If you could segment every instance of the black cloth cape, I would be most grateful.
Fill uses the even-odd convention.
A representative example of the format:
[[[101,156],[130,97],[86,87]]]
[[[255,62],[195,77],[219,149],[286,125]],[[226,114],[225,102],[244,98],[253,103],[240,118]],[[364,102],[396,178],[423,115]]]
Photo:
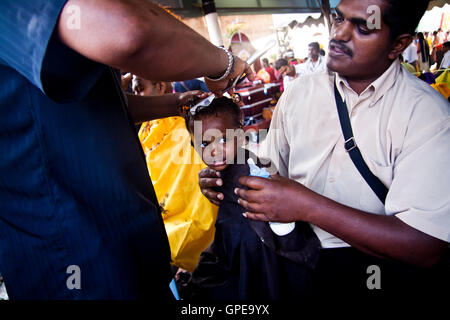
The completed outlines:
[[[249,220],[242,215],[246,211],[237,202],[238,196],[233,193],[236,187],[244,188],[237,180],[242,176],[248,176],[250,172],[248,164],[234,164],[228,166],[222,173],[223,187],[216,189],[225,195],[220,205],[215,226],[216,230],[214,241],[201,255],[198,266],[192,274],[191,285],[193,292],[191,298],[201,300],[268,300],[291,299],[310,294],[313,268],[317,262],[320,248],[320,241],[307,223],[297,222],[294,231],[284,236],[278,236],[273,233],[267,222]],[[252,159],[257,159],[256,163],[261,167],[261,162],[252,154]],[[247,152],[246,159],[251,155]]]

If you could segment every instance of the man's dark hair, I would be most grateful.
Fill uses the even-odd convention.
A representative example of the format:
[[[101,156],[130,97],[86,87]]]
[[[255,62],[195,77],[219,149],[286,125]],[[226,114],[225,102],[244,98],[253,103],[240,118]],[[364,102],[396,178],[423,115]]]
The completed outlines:
[[[242,118],[242,113],[240,107],[230,99],[223,96],[224,97],[215,98],[209,106],[203,108],[198,111],[196,111],[194,116],[190,111],[186,111],[185,120],[186,127],[191,134],[193,130],[193,124],[195,120],[199,120],[206,117],[210,116],[214,116],[218,117],[226,114],[230,115],[235,123],[236,127],[243,127]]]
[[[313,42],[311,43],[307,46],[312,47],[318,50],[319,52],[320,50],[320,46],[318,42]]]
[[[407,2],[400,0],[385,0],[388,6],[383,13],[383,21],[390,27],[390,37],[392,41],[402,34],[409,34],[414,35],[416,29],[422,17],[428,8],[429,0],[411,0]]]
[[[274,66],[276,70],[278,70],[283,66],[287,66],[288,64],[287,60],[283,58],[281,58],[275,61],[275,65]]]
[[[450,49],[450,41],[445,41],[447,42],[443,43],[443,46]]]

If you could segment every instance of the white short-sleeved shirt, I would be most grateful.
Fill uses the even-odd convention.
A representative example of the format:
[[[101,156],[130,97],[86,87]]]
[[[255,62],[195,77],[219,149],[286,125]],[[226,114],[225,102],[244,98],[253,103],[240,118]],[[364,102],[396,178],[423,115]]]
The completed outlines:
[[[397,59],[387,71],[358,96],[349,86],[346,80],[337,75],[338,89],[347,104],[356,142],[369,169],[390,189],[384,206],[359,173],[344,148],[344,141],[337,112],[334,95],[334,74],[320,73],[298,77],[284,92],[275,110],[268,136],[260,148],[259,155],[271,158],[277,165],[281,175],[293,179],[320,194],[345,205],[375,214],[386,215],[395,215],[405,223],[431,236],[450,242],[450,104],[435,90],[400,67]],[[318,227],[313,227],[324,248],[345,247],[346,243]]]
[[[417,47],[415,43],[414,42],[410,42],[412,43],[406,48],[402,54],[405,62],[410,63],[414,62],[418,60]]]
[[[296,75],[298,76],[305,75],[318,72],[325,72],[326,70],[326,59],[323,55],[319,55],[318,59],[315,63],[310,60],[312,59],[309,59],[305,62],[294,66],[296,71]]]
[[[449,68],[450,66],[450,50],[446,52],[441,63],[441,64],[440,68],[443,69]]]

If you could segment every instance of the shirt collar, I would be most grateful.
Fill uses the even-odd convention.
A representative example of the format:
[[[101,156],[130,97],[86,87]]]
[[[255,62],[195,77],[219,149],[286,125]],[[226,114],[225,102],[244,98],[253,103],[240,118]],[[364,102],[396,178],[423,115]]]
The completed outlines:
[[[314,65],[315,69],[316,68],[323,63],[323,58],[324,60],[323,56],[319,55],[318,59]],[[311,59],[308,59],[306,62],[306,64],[308,64],[312,67],[313,67],[313,63]]]
[[[371,96],[372,94],[371,101],[369,107],[373,107],[380,98],[393,86],[397,79],[399,75],[401,68],[400,60],[396,59],[386,71],[363,91],[360,96],[365,95],[368,91],[372,91]],[[344,100],[345,98],[344,90],[349,90],[352,92],[354,92],[349,85],[347,81],[344,77],[340,77],[339,74],[336,74],[336,79],[338,86],[338,90]]]

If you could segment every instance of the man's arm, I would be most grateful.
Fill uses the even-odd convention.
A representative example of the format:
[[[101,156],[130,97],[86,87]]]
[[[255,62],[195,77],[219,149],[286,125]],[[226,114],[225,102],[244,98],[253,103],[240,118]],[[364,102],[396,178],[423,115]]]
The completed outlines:
[[[425,267],[435,264],[444,254],[448,246],[446,242],[428,235],[409,226],[394,216],[375,215],[345,206],[312,191],[292,180],[278,176],[272,176],[272,180],[253,177],[241,177],[239,181],[243,185],[254,190],[237,189],[236,193],[240,196],[239,202],[247,211],[246,216],[254,220],[288,222],[295,221],[304,221],[314,224],[364,252],[381,257],[399,260],[412,264]]]
[[[228,56],[223,50],[216,47],[207,40],[160,8],[149,1],[139,0],[118,0],[114,1],[104,0],[69,0],[64,7],[57,26],[60,40],[69,47],[92,60],[124,70],[151,80],[184,80],[204,76],[215,77],[224,73],[228,65]],[[246,70],[251,75],[251,70],[247,64],[237,58],[235,72],[222,82],[208,83],[213,91],[218,92],[226,87],[229,80]],[[80,19],[80,28],[70,28],[73,17],[73,6],[79,7]]]
[[[127,94],[128,106],[131,116],[135,124],[162,118],[174,116],[181,116],[181,107],[187,103],[187,102],[195,97],[199,99],[205,98],[208,94],[198,90],[194,91],[190,91],[183,93],[166,94],[161,96],[142,96],[130,94]]]

